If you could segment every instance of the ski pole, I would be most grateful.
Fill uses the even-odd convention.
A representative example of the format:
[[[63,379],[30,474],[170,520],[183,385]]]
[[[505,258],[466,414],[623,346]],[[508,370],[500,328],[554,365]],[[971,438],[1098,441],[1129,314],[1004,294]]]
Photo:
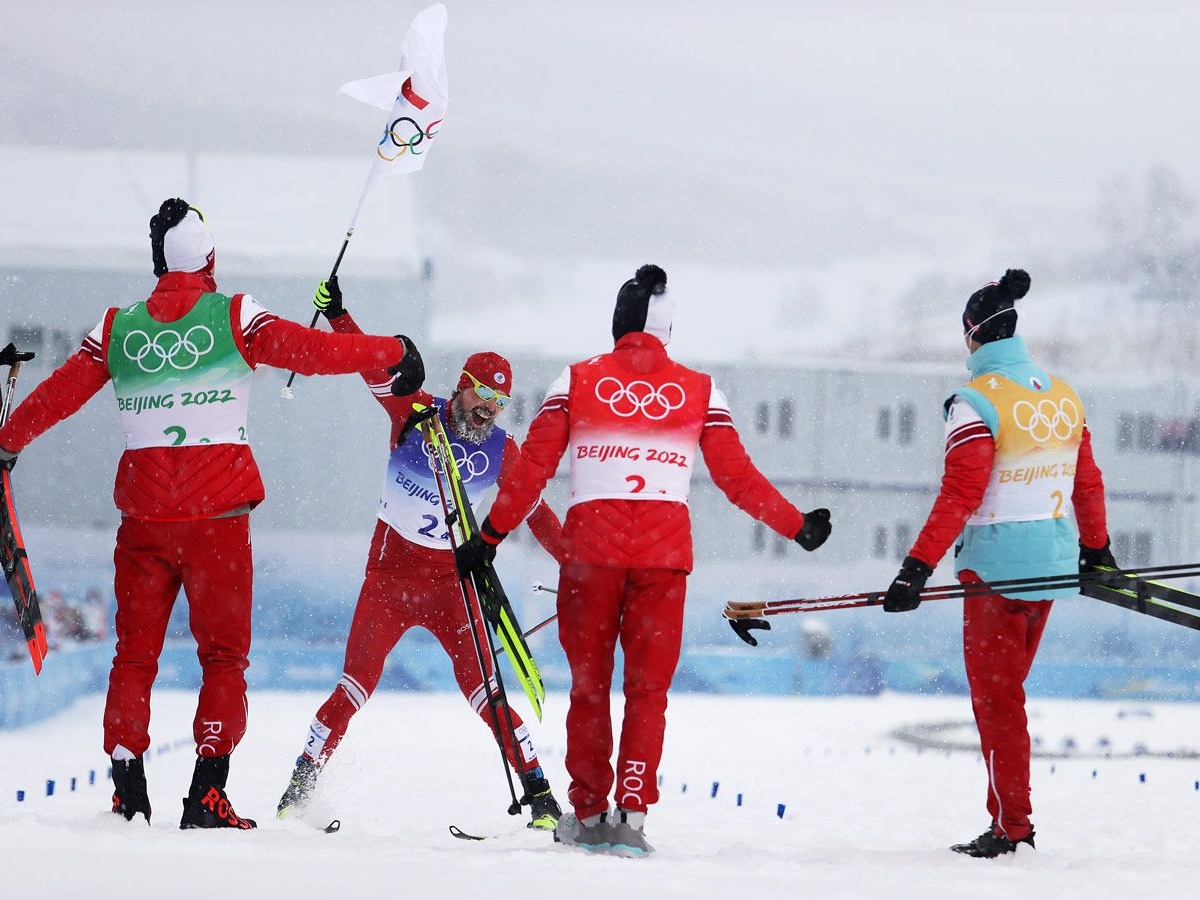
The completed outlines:
[[[22,363],[31,360],[35,357],[35,352],[16,352],[14,360],[10,365],[3,398],[0,404],[0,427],[6,423],[11,410],[12,399],[14,395],[16,382]]]
[[[1200,564],[1179,564],[1126,570],[1106,568],[1087,573],[951,585],[932,586],[921,592],[921,600],[956,599],[992,593],[1007,595],[1050,590],[1077,590],[1094,597],[1089,588],[1120,590],[1121,579],[1128,579],[1138,586],[1139,596],[1144,595],[1148,576],[1158,579],[1200,577]],[[802,598],[778,601],[750,602],[729,601],[723,613],[736,635],[751,646],[757,646],[757,641],[749,632],[753,630],[770,630],[770,623],[764,617],[787,613],[856,608],[881,604],[887,590],[818,598]],[[1193,604],[1185,599],[1174,600],[1180,605],[1200,610],[1200,597]],[[1148,612],[1144,607],[1137,611]]]
[[[523,637],[527,638],[556,621],[558,617],[557,612],[522,633]],[[543,585],[540,581],[535,581],[532,586],[533,592],[545,592],[557,595],[557,590]],[[497,654],[505,652],[505,648],[501,647],[497,649]]]
[[[1009,594],[1075,588],[1090,582],[1119,579],[1125,577],[1183,578],[1200,576],[1200,563],[1171,565],[1124,570],[1114,569],[1082,574],[1071,574],[1059,576],[1044,576],[988,582],[973,582],[925,587],[921,593],[921,600],[954,599],[985,593]],[[800,598],[772,601],[728,601],[723,614],[727,619],[738,619],[785,613],[858,607],[881,604],[885,590],[814,598]]]
[[[353,233],[358,215],[358,210],[362,209],[362,202],[368,186],[364,186],[363,194],[360,198],[359,206],[347,231],[342,245],[327,280],[332,280],[336,275]],[[294,395],[291,388],[297,373],[293,371],[290,375],[280,395],[285,399],[292,399]],[[309,327],[312,328],[316,326],[321,312],[317,309],[313,314]]]

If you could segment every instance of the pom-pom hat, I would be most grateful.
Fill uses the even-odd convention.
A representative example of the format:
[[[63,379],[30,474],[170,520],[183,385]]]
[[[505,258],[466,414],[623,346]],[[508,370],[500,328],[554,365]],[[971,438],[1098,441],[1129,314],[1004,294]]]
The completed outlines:
[[[666,292],[667,277],[665,271],[656,265],[647,264],[638,268],[634,277],[623,284],[618,293],[612,321],[612,334],[615,342],[628,333],[641,331],[652,335],[666,344],[670,339],[673,315],[673,301]]]
[[[1017,313],[1014,307],[1015,301],[1025,296],[1029,290],[1031,279],[1028,273],[1021,269],[1008,269],[998,282],[991,282],[973,293],[968,300],[962,315],[964,333],[970,338],[981,344],[1012,337],[1016,332]]]
[[[211,266],[215,258],[215,248],[213,240],[200,211],[180,198],[171,198],[161,204],[158,213],[150,219],[150,234],[155,276],[160,276],[168,272],[197,272]]]

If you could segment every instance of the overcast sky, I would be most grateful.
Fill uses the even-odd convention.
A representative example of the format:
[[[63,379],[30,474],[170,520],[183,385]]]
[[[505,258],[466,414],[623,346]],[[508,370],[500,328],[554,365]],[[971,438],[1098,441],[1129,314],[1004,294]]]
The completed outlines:
[[[1200,7],[1191,3],[713,2],[709,0],[484,3],[450,1],[446,49],[453,96],[442,145],[421,178],[432,211],[462,239],[524,248],[533,255],[602,255],[655,241],[732,262],[785,262],[815,254],[870,253],[883,241],[924,240],[943,247],[978,238],[1012,237],[1012,229],[1062,233],[1093,208],[1099,181],[1165,163],[1200,192],[1200,167],[1191,94],[1200,80],[1194,37],[1200,33]],[[0,43],[0,141],[7,144],[368,154],[380,114],[334,93],[343,82],[395,68],[400,37],[422,2],[183,3],[8,0]]]
[[[802,342],[844,353],[863,344],[884,355],[878,337],[930,316],[954,318],[970,290],[1014,264],[1034,269],[1033,304],[1060,290],[1042,310],[1078,322],[1073,302],[1062,259],[1100,252],[1104,236],[1098,218],[1101,185],[1118,178],[1140,185],[1154,165],[1173,169],[1184,192],[1200,195],[1193,92],[1200,79],[1200,5],[1182,2],[790,2],[690,0],[448,2],[447,57],[452,96],[445,126],[424,170],[411,178],[420,251],[474,266],[487,280],[450,281],[450,293],[467,301],[447,315],[575,315],[556,307],[560,291],[595,314],[601,332],[615,288],[641,262],[659,262],[688,288],[693,310],[712,310],[738,291],[741,270],[778,283],[729,352],[739,355],[768,322],[784,356]],[[425,2],[247,3],[242,0],[116,2],[8,0],[0,36],[0,145],[304,154],[368,160],[383,123],[381,112],[336,94],[342,83],[395,69],[404,30]],[[326,267],[356,199],[350,188],[344,208],[313,240],[332,244],[312,269]],[[461,333],[463,324],[452,318],[434,323],[439,340]],[[384,182],[371,202],[384,208],[401,193]],[[721,337],[685,327],[699,351]],[[28,184],[34,200],[55,197],[56,184]]]

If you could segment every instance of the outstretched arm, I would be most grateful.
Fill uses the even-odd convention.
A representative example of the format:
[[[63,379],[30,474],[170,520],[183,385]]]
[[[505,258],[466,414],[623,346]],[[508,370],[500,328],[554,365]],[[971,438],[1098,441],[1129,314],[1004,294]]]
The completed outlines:
[[[535,537],[544,549],[557,561],[562,562],[562,524],[555,512],[543,499],[539,499],[526,521]],[[502,489],[512,469],[520,460],[521,452],[513,438],[509,436],[506,440],[498,484]]]
[[[405,354],[402,343],[393,337],[358,334],[337,334],[306,327],[271,314],[248,295],[243,295],[239,309],[232,310],[235,317],[235,328],[239,323],[249,361],[254,365],[265,364],[307,375],[364,372],[396,365]]]
[[[530,426],[527,437],[505,476],[497,497],[486,518],[491,528],[500,535],[508,534],[529,515],[549,480],[553,477],[568,443],[569,431],[569,369],[566,369],[551,387],[542,405]]]
[[[956,398],[947,426],[944,471],[939,494],[909,555],[933,569],[960,535],[967,521],[980,505],[986,492],[995,455],[994,438],[984,422],[965,401]]]
[[[12,453],[19,453],[38,436],[76,412],[107,383],[110,377],[105,358],[104,345],[108,326],[116,309],[108,311],[99,325],[84,339],[79,350],[34,389],[22,403],[13,411],[9,420],[0,431],[0,446]]]
[[[774,487],[752,462],[740,439],[724,395],[713,385],[705,424],[701,434],[700,448],[713,481],[733,504],[785,537],[794,540],[804,523],[804,515]]]

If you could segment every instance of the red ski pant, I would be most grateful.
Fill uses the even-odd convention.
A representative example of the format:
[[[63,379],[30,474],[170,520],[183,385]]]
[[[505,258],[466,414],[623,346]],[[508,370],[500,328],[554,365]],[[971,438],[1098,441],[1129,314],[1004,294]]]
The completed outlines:
[[[457,685],[487,726],[496,733],[476,647],[451,553],[447,550],[436,564],[413,552],[413,545],[380,520],[373,539],[366,573],[348,635],[342,680],[317,712],[316,719],[326,733],[312,734],[305,752],[323,764],[340,744],[352,717],[369,698],[379,683],[388,654],[411,627],[421,626],[433,634],[450,658]],[[506,756],[519,775],[540,765],[527,728],[516,711],[497,704],[495,712]],[[482,650],[483,669],[495,690],[491,657],[483,617],[476,615],[475,635]],[[513,745],[513,732],[521,749],[519,757]]]
[[[997,832],[1016,842],[1031,833],[1030,743],[1025,706],[1024,682],[1031,668],[1053,601],[1022,601],[991,593],[964,598],[964,658],[974,713],[988,775],[987,808]],[[980,581],[974,572],[964,571],[959,578],[964,584]]]
[[[561,568],[557,608],[560,640],[570,667],[572,680],[567,718],[566,768],[571,778],[568,797],[580,819],[606,811],[616,780],[615,800],[622,809],[641,812],[658,800],[657,772],[662,753],[668,691],[679,659],[687,573],[673,569],[633,569],[569,563]],[[625,698],[616,774],[612,766],[613,739],[610,699],[616,643],[619,639],[624,655],[623,688]]]
[[[150,698],[171,612],[181,587],[186,593],[189,609],[189,627],[195,640],[203,678],[192,728],[199,755],[222,756],[231,753],[245,733],[247,713],[245,673],[251,640],[252,560],[248,514],[232,517],[183,522],[150,522],[125,516],[118,530],[115,553],[116,645],[104,716],[104,750],[111,755],[119,744],[139,757],[149,748]]]

